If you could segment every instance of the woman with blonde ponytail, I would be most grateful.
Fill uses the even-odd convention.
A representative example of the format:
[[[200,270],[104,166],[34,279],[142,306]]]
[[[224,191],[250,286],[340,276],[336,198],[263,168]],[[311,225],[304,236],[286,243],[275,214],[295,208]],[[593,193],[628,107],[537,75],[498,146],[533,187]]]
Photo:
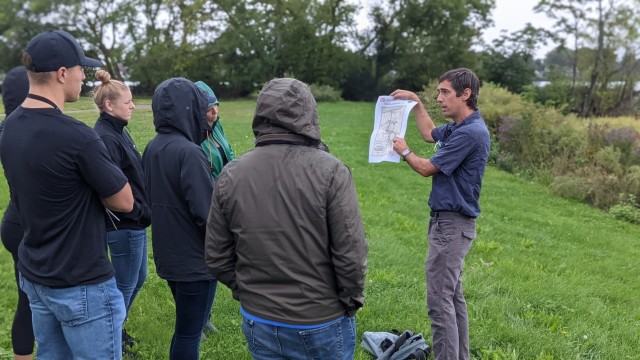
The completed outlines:
[[[117,286],[123,295],[128,315],[131,305],[146,279],[147,273],[147,235],[146,228],[151,224],[151,211],[146,199],[144,175],[141,156],[134,142],[126,129],[135,108],[129,87],[121,81],[111,79],[110,74],[104,70],[98,70],[95,77],[101,82],[94,90],[94,101],[100,112],[99,117],[95,125],[94,129],[102,139],[114,163],[121,168],[131,186],[134,198],[134,207],[132,212],[128,213],[111,212],[107,211],[105,218],[107,229],[107,239],[112,263],[115,269]],[[133,346],[135,342],[123,327],[123,354],[130,351],[126,348]]]

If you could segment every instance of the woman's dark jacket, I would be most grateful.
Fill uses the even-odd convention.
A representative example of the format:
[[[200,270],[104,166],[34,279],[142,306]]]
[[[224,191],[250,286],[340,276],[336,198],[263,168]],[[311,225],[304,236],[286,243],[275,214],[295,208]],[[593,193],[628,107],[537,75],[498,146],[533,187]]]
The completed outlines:
[[[102,112],[95,125],[94,129],[103,141],[113,161],[123,172],[127,178],[132,190],[134,198],[134,209],[129,213],[112,212],[116,216],[106,215],[106,221],[107,231],[126,229],[139,230],[148,227],[151,223],[151,210],[146,196],[144,176],[144,172],[142,166],[142,159],[133,140],[129,134],[125,129],[128,123],[106,113]]]

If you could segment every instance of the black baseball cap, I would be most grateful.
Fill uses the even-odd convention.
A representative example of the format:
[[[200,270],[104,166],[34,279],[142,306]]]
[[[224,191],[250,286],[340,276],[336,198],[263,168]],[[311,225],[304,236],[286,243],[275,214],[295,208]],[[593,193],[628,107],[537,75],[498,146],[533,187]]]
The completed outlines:
[[[103,63],[99,60],[86,57],[83,50],[79,45],[76,39],[70,34],[64,31],[58,30],[49,30],[35,36],[28,44],[25,50],[31,57],[32,65],[28,70],[36,72],[45,72],[56,71],[61,67],[70,68],[79,65],[89,67],[102,67]]]

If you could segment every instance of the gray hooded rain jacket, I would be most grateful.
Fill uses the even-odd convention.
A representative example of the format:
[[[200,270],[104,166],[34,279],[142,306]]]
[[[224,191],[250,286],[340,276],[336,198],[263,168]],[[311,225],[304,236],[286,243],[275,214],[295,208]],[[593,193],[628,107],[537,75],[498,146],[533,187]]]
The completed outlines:
[[[258,98],[253,124],[256,147],[225,167],[216,182],[207,227],[205,255],[208,266],[217,279],[229,287],[246,312],[264,319],[293,325],[313,325],[328,322],[343,316],[352,316],[363,305],[368,246],[365,239],[360,211],[350,170],[340,161],[328,153],[318,149],[320,142],[320,132],[315,100],[306,84],[294,79],[275,79],[266,84]]]

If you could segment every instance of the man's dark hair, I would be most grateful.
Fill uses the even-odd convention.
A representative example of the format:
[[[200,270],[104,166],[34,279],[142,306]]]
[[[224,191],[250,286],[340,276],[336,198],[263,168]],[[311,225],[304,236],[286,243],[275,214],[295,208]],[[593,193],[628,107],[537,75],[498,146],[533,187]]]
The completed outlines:
[[[38,84],[38,85],[46,83],[53,77],[52,72],[46,72],[38,73],[33,70],[34,69],[32,57],[25,51],[23,51],[22,56],[22,63],[27,70],[27,74],[30,82],[34,84]]]
[[[479,94],[480,82],[475,73],[469,69],[465,68],[459,68],[457,69],[449,70],[439,78],[439,82],[449,81],[456,92],[456,96],[460,97],[463,91],[468,87],[471,91],[470,97],[467,100],[467,106],[473,110],[477,110],[478,94]]]

